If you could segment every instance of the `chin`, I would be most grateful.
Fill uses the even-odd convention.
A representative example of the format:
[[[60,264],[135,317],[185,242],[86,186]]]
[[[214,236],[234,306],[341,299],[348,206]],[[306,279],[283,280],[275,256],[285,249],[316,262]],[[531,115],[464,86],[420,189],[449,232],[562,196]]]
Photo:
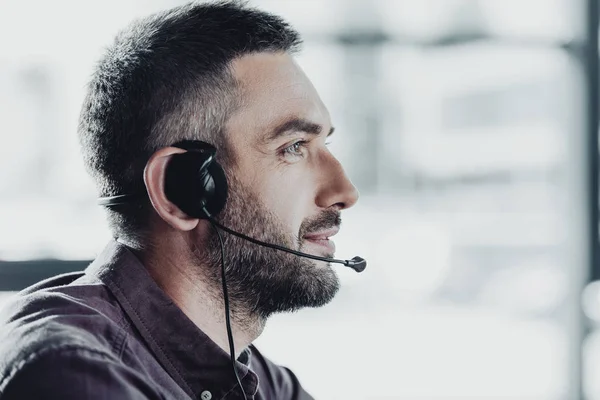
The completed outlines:
[[[329,262],[323,261],[313,261],[311,271],[307,276],[299,277],[296,282],[297,286],[296,300],[300,306],[313,308],[320,307],[331,302],[339,290],[340,286],[339,278]]]
[[[328,262],[311,260],[310,262],[303,263],[302,268],[296,265],[296,273],[287,275],[287,279],[277,279],[262,287],[266,289],[268,285],[269,290],[264,291],[259,304],[257,304],[259,313],[265,317],[275,313],[292,312],[297,311],[303,308],[316,308],[321,307],[331,302],[339,291],[340,285],[339,278]]]

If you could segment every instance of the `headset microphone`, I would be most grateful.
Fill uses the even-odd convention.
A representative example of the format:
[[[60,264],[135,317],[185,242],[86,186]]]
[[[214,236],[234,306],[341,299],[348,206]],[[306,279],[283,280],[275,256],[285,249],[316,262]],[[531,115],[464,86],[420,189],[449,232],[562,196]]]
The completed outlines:
[[[208,211],[204,208],[205,219],[209,220],[214,225],[224,231],[258,245],[290,253],[298,256],[326,262],[342,264],[343,265],[353,269],[357,272],[361,272],[365,270],[367,262],[363,258],[356,256],[349,260],[343,260],[318,256],[302,252],[278,245],[264,242],[235,231],[222,225],[214,219]],[[127,204],[130,199],[129,195],[118,195],[120,196],[104,197],[99,199],[97,204],[104,206],[114,206]]]

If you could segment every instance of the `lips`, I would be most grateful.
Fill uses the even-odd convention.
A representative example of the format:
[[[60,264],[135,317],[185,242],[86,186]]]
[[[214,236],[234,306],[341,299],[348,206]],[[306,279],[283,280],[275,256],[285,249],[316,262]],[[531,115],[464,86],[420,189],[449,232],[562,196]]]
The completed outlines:
[[[319,247],[323,250],[327,252],[327,254],[331,254],[335,253],[335,243],[328,238],[333,236],[339,232],[339,227],[335,227],[330,229],[309,233],[304,236],[305,241],[309,243]]]

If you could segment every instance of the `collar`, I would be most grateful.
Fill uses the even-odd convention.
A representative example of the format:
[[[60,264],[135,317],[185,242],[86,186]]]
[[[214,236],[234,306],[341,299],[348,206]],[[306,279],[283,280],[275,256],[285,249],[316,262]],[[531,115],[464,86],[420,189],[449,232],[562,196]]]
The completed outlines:
[[[236,389],[237,381],[233,373],[229,354],[222,349],[197,327],[166,294],[156,283],[137,257],[124,245],[113,239],[86,270],[86,274],[95,276],[107,286],[140,333],[146,343],[162,366],[181,387],[193,398],[200,398],[200,394],[206,390],[210,391],[215,399],[222,399]],[[245,349],[235,364],[244,390],[249,395],[255,395],[258,389],[258,377],[248,368],[251,354],[250,349]]]

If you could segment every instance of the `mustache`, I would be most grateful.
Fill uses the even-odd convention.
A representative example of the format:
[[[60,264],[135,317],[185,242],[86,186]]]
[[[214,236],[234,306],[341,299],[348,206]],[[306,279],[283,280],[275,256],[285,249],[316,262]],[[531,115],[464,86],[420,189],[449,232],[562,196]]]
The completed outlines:
[[[335,227],[339,227],[342,221],[341,218],[341,212],[338,210],[334,210],[330,209],[324,211],[317,216],[313,218],[305,220],[301,225],[299,232],[299,236],[298,241],[301,242],[303,237],[308,234],[322,230],[329,229]]]

